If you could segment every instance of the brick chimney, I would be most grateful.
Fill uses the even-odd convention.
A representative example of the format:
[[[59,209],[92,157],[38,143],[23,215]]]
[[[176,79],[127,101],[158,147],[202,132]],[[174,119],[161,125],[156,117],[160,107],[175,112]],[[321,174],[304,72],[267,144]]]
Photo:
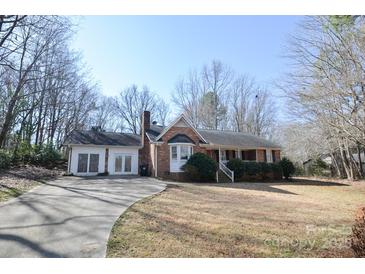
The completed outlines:
[[[150,111],[144,111],[142,115],[142,121],[141,123],[142,127],[142,131],[145,130],[149,129],[150,127]]]
[[[148,165],[148,173],[150,174],[151,169],[152,165],[150,153],[150,142],[146,134],[146,132],[150,127],[150,111],[144,111],[141,118],[141,133],[142,149],[139,151],[140,155],[140,165]]]

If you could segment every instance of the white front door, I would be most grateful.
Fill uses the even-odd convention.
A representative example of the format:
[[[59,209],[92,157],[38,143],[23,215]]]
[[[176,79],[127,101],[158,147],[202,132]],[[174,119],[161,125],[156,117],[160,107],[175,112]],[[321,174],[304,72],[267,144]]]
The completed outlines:
[[[117,174],[132,174],[132,155],[128,154],[116,154],[115,157],[115,161],[114,166],[115,168],[114,173]]]

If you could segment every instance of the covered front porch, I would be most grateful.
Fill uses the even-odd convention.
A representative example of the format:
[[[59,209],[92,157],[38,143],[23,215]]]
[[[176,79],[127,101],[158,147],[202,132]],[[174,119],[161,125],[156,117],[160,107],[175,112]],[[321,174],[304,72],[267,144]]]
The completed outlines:
[[[264,148],[243,148],[221,147],[207,147],[207,154],[213,159],[217,162],[225,164],[232,159],[240,159],[244,161],[265,162],[275,162],[279,160],[277,155],[276,150]]]
[[[219,178],[220,172],[224,174],[228,177],[231,182],[234,182],[234,172],[227,167],[227,162],[233,159],[240,159],[244,161],[251,162],[264,162],[271,163],[276,162],[280,160],[280,150],[277,150],[269,148],[247,148],[241,147],[219,146],[207,146],[206,149],[207,154],[218,163],[219,170],[217,172],[216,177],[216,181],[219,182],[220,180]]]

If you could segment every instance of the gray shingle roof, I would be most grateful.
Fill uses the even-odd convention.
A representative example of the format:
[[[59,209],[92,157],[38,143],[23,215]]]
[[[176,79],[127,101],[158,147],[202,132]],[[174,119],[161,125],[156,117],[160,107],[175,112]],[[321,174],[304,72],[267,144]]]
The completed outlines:
[[[266,148],[279,148],[280,146],[272,142],[261,137],[256,136],[248,133],[237,132],[221,130],[214,130],[196,129],[204,138],[209,144],[214,145],[231,146],[235,146],[251,148],[259,147]],[[152,125],[148,133],[150,139],[155,141],[155,137],[156,137],[163,131],[164,127],[156,125]]]
[[[260,137],[250,134],[246,133],[229,131],[213,130],[208,130],[198,129],[198,131],[210,145],[235,146],[251,148],[259,147],[268,148],[279,148],[280,146],[270,141]]]
[[[198,129],[198,131],[210,145],[235,146],[251,148],[259,147],[266,148],[279,148],[279,145],[260,137],[251,134],[238,132],[217,130],[212,130]],[[104,145],[129,146],[141,146],[141,137],[138,135],[127,133],[101,132],[91,130],[89,131],[74,131],[68,139],[65,144],[81,144]],[[151,125],[149,130],[147,132],[148,137],[153,141],[156,141],[156,137],[163,131],[164,127],[157,125]]]
[[[141,136],[139,135],[128,133],[105,132],[92,130],[86,131],[73,131],[64,144],[80,144],[87,145],[85,144],[96,145],[101,145],[122,146],[141,146]]]
[[[151,124],[150,126],[150,130],[149,128],[146,133],[150,140],[155,141],[157,140],[155,138],[161,133],[164,128],[163,126],[155,125]]]

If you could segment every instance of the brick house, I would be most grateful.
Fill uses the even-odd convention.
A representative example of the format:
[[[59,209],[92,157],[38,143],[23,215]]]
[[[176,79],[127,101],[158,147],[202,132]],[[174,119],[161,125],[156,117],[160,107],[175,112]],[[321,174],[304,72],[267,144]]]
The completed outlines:
[[[275,162],[280,160],[280,147],[265,139],[250,134],[230,131],[196,129],[184,115],[177,117],[172,123],[165,127],[150,122],[150,111],[145,111],[142,116],[141,135],[122,133],[109,133],[96,130],[86,131],[74,131],[66,142],[69,153],[68,172],[78,175],[94,175],[105,172],[109,174],[136,174],[140,172],[139,167],[143,166],[147,167],[148,175],[163,178],[179,179],[183,174],[181,168],[193,153],[200,152],[207,154],[219,163],[219,167],[229,178],[232,172],[224,165],[229,159],[238,158],[246,161],[267,162]]]

